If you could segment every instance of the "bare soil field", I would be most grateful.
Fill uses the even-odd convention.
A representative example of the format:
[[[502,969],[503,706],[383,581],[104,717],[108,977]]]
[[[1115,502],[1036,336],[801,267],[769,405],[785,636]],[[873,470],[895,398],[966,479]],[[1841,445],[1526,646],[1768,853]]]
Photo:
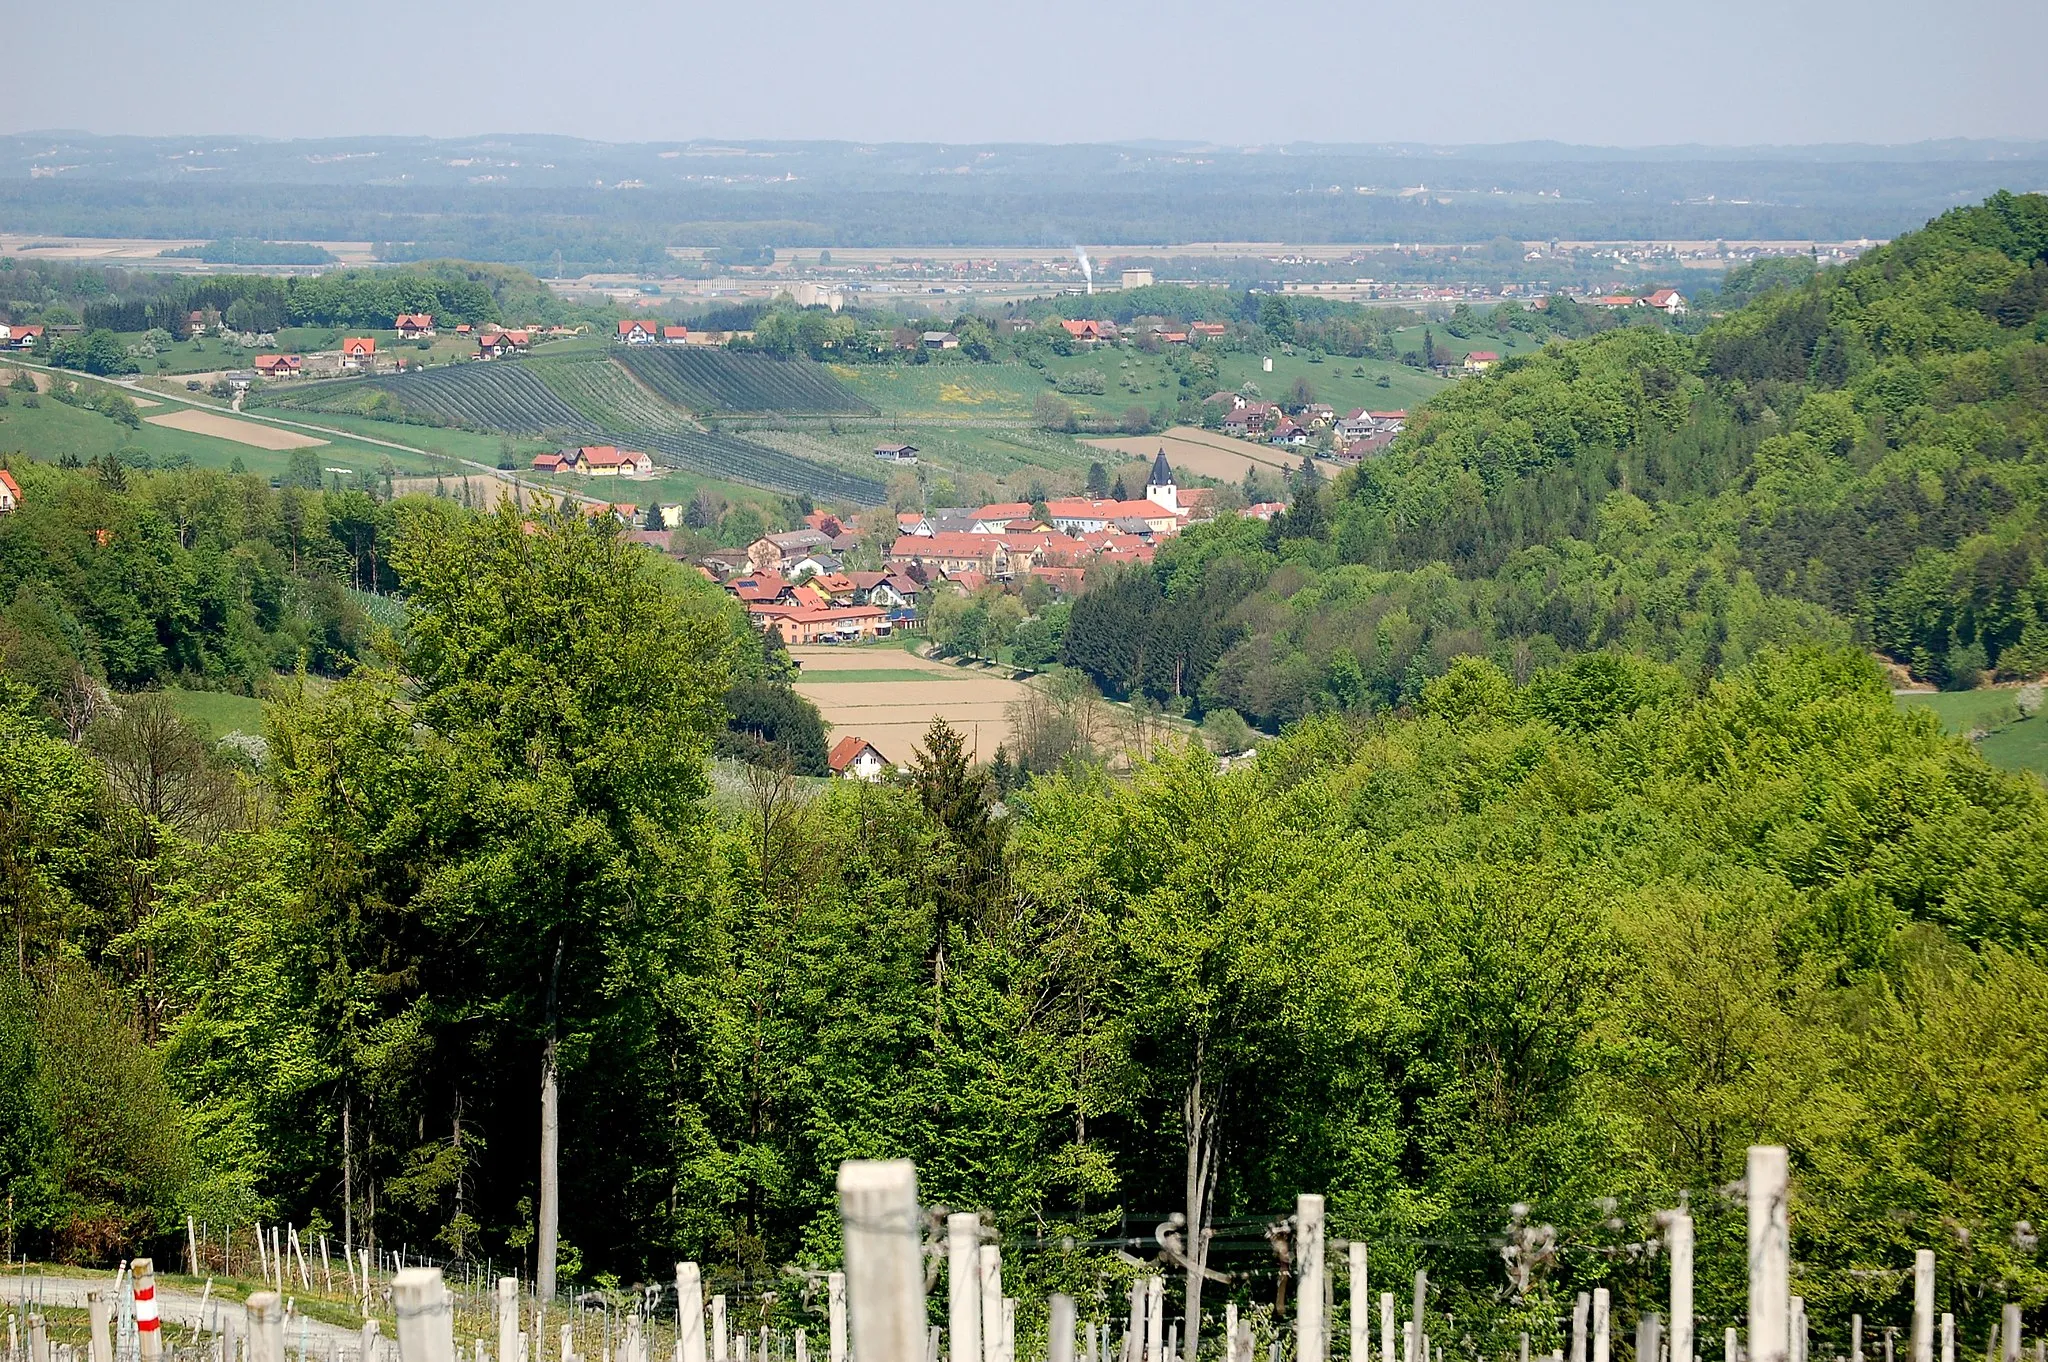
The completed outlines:
[[[288,450],[326,445],[330,441],[307,434],[237,419],[206,410],[186,408],[177,411],[144,418],[148,423],[227,440],[266,450]]]
[[[941,717],[966,736],[969,751],[982,761],[992,757],[998,745],[1011,741],[1008,706],[1026,690],[1022,683],[912,656],[907,652],[884,648],[843,648],[828,646],[797,646],[789,651],[804,666],[795,689],[816,704],[831,727],[831,741],[853,734],[872,742],[892,764],[909,763],[934,717]],[[831,681],[834,671],[857,673],[883,671],[930,675],[933,680]]]
[[[1171,465],[1209,477],[1235,482],[1242,479],[1248,469],[1257,469],[1262,475],[1286,470],[1298,464],[1299,459],[1275,448],[1234,439],[1197,427],[1173,426],[1161,435],[1088,439],[1083,442],[1133,458],[1149,459],[1163,447]]]
[[[23,372],[27,372],[39,393],[48,392],[51,385],[50,375],[33,370],[9,369],[0,371],[0,386],[11,385]]]

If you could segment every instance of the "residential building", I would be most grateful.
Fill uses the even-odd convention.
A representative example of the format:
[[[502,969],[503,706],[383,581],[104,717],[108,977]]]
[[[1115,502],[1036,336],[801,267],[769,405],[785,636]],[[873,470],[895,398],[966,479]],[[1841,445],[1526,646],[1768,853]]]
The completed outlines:
[[[553,473],[562,471],[564,466],[563,455],[556,453],[543,453],[534,457],[532,461],[533,471],[545,473]]]
[[[9,324],[0,323],[0,347],[21,350],[30,350],[44,334],[45,328],[39,324]]]
[[[747,546],[748,559],[756,572],[785,572],[806,554],[830,546],[834,537],[817,530],[808,529],[765,535]]]
[[[1663,288],[1655,291],[1639,300],[1642,305],[1662,312],[1673,317],[1683,315],[1687,310],[1687,305],[1681,294],[1671,288]]]
[[[1500,357],[1496,352],[1476,350],[1466,354],[1463,365],[1464,371],[1469,374],[1479,374],[1485,372],[1498,362]]]
[[[241,393],[248,391],[258,377],[257,371],[253,369],[247,370],[230,370],[223,373],[222,380],[232,392]]]
[[[686,345],[690,343],[690,334],[688,326],[672,325],[664,325],[661,329],[661,343],[665,345]]]
[[[297,376],[302,372],[303,357],[299,355],[258,355],[254,361],[254,369],[259,375],[269,378],[283,378]]]
[[[1128,521],[1141,524],[1147,533],[1170,534],[1178,528],[1179,515],[1153,500],[1121,501],[1102,499],[1061,499],[1047,502],[1047,509],[1055,529],[1071,534],[1086,535],[1095,534]]]
[[[608,445],[576,447],[573,471],[586,476],[645,476],[653,471],[652,458],[643,452],[623,450]]]
[[[1091,345],[1113,341],[1118,334],[1115,324],[1108,321],[1086,320],[1063,320],[1060,324],[1074,340]]]
[[[899,512],[896,518],[899,537],[911,535],[929,537],[937,531],[932,520],[922,512]]]
[[[833,747],[828,755],[828,766],[835,776],[871,782],[881,779],[889,771],[889,763],[873,744],[855,735],[849,735],[840,739]]]
[[[350,337],[343,340],[341,347],[340,367],[345,370],[365,370],[374,368],[377,341],[373,338]]]
[[[915,465],[918,461],[918,448],[908,444],[884,444],[874,447],[873,454],[876,459],[903,465]]]
[[[1226,324],[1213,322],[1193,322],[1188,328],[1192,338],[1196,340],[1208,340],[1219,339],[1228,333]]]
[[[21,505],[22,496],[19,485],[8,470],[0,468],[0,514],[11,513]]]
[[[432,314],[401,314],[396,318],[395,328],[401,340],[413,340],[435,336],[434,320]]]
[[[928,575],[935,572],[980,571],[991,577],[1007,577],[1010,573],[1010,555],[1001,538],[995,535],[940,531],[928,536],[905,535],[893,544],[887,557],[888,565],[899,568],[922,567]]]
[[[825,607],[791,603],[748,606],[748,613],[754,623],[764,630],[772,623],[780,632],[785,642],[791,644],[850,642],[888,637],[893,631],[893,622],[887,609],[870,606]]]
[[[616,340],[627,345],[655,344],[659,338],[659,331],[655,323],[644,318],[618,319]]]
[[[958,336],[949,331],[925,331],[920,338],[920,342],[926,350],[950,350],[959,348]]]

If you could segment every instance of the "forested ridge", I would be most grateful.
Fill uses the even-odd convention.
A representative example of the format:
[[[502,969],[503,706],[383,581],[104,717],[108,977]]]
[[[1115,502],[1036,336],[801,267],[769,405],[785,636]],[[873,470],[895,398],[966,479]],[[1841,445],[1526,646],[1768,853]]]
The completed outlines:
[[[2010,494],[1972,534],[2029,542],[2032,389],[1964,401],[1937,385],[1879,420],[1886,366],[2022,372],[2044,337],[1993,315],[2043,255],[2040,199],[1958,213],[1874,272],[1768,296],[1694,341],[1632,329],[1557,348],[1445,395],[1388,461],[1300,499],[1278,526],[1228,522],[1078,600],[1069,632],[1143,688],[1203,697],[1313,665],[1288,731],[1229,769],[1192,744],[1116,772],[1080,763],[1006,791],[937,725],[899,782],[804,787],[766,761],[721,784],[713,750],[748,754],[785,725],[784,662],[708,582],[629,543],[610,519],[399,499],[350,532],[338,498],[219,475],[24,468],[24,509],[0,521],[13,651],[0,654],[0,888],[15,958],[0,974],[0,1169],[21,1251],[101,1263],[205,1223],[342,1224],[379,1244],[535,1270],[542,1238],[541,1093],[560,1091],[561,1271],[568,1282],[662,1281],[687,1257],[738,1300],[794,1312],[783,1264],[837,1265],[839,1160],[911,1156],[926,1202],[986,1211],[1020,1295],[1099,1288],[1130,1270],[1100,1240],[1149,1237],[1170,1211],[1238,1226],[1210,1303],[1273,1304],[1272,1257],[1254,1228],[1306,1189],[1329,1194],[1334,1234],[1368,1236],[1382,1281],[1427,1265],[1465,1352],[1552,1347],[1574,1291],[1605,1283],[1625,1317],[1662,1291],[1653,1216],[1687,1197],[1699,1224],[1702,1323],[1718,1327],[1743,1309],[1743,1150],[1760,1141],[1792,1148],[1795,1285],[1817,1320],[1904,1323],[1911,1249],[1941,1252],[1941,1300],[1977,1338],[2005,1301],[2048,1302],[2037,1227],[2048,1211],[2048,791],[1895,706],[1854,615],[1798,581],[1759,586],[1750,516],[1829,512],[1902,480],[1932,502],[1971,469]],[[170,680],[230,686],[259,664],[280,668],[261,743],[211,744],[137,688]],[[296,624],[318,584],[403,593],[403,615],[364,628],[318,675]],[[228,611],[250,652],[188,661],[173,647],[189,581]],[[1556,1226],[1559,1251],[1522,1293],[1508,1290],[1499,1248],[1515,1217]],[[1948,341],[1885,360],[1914,311],[1882,305],[1918,279]],[[2028,630],[2001,637],[1979,610],[1943,642],[2008,669]],[[1974,536],[1916,541],[1954,604]],[[1497,627],[1586,605],[1585,635]],[[71,687],[51,686],[42,638],[65,638]],[[1113,654],[1099,628],[1117,610],[1139,620]],[[152,609],[96,622],[114,596]]]
[[[1460,653],[1488,654],[1520,678],[1578,651],[1618,646],[1704,677],[1771,644],[1818,638],[1865,643],[1945,687],[2048,671],[2048,550],[2044,550],[2042,468],[2048,413],[2048,198],[2002,194],[1803,283],[1769,291],[1694,337],[1634,326],[1516,358],[1435,398],[1385,456],[1327,485],[1299,486],[1293,511],[1270,528],[1230,524],[1184,536],[1147,569],[1076,605],[1064,655],[1117,695],[1139,693],[1195,711],[1226,706],[1270,728],[1318,711],[1407,704]]]

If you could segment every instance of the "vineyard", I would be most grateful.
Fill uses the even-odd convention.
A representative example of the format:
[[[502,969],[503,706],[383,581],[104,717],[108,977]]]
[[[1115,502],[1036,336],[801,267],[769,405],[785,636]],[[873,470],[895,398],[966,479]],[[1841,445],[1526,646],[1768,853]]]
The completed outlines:
[[[873,414],[876,409],[839,382],[826,367],[805,361],[784,361],[765,356],[698,347],[627,349],[620,358],[631,372],[662,398],[694,411],[708,413]]]
[[[601,429],[664,430],[695,427],[687,413],[666,404],[636,383],[632,376],[601,352],[529,360],[521,365]]]
[[[271,405],[300,411],[328,412],[434,423],[586,443],[609,443],[646,451],[665,466],[827,500],[878,504],[887,493],[880,481],[727,435],[692,429],[685,415],[656,401],[607,360],[551,362],[469,364],[403,375],[307,386],[271,399]]]
[[[516,434],[554,436],[595,435],[595,424],[522,366],[504,363],[470,364],[342,383],[313,385],[269,400],[271,405],[306,411],[328,411],[377,417],[390,414],[393,403],[405,415],[444,423]]]

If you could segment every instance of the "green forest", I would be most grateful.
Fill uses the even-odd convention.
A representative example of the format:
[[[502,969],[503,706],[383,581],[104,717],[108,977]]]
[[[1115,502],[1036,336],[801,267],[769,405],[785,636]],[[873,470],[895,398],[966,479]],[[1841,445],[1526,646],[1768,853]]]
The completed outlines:
[[[1633,328],[1552,346],[1439,396],[1383,461],[1297,495],[1276,523],[1224,521],[1075,601],[1061,648],[1106,685],[1285,728],[1246,763],[1171,744],[1127,770],[1074,762],[1011,787],[935,724],[900,781],[804,783],[820,738],[787,691],[787,665],[722,592],[598,518],[290,489],[231,474],[14,463],[24,505],[0,522],[0,894],[16,940],[0,985],[0,1168],[18,1253],[100,1264],[209,1225],[281,1219],[446,1258],[540,1267],[544,1094],[560,1093],[560,1272],[567,1283],[658,1282],[696,1258],[718,1290],[784,1311],[783,1265],[837,1265],[836,1166],[846,1157],[914,1157],[924,1200],[991,1216],[1019,1297],[1068,1288],[1099,1318],[1170,1213],[1216,1232],[1221,1301],[1274,1308],[1274,1258],[1260,1231],[1303,1190],[1329,1195],[1333,1234],[1371,1241],[1376,1275],[1427,1266],[1465,1354],[1552,1347],[1574,1291],[1608,1285],[1624,1318],[1662,1296],[1655,1213],[1686,1202],[1699,1222],[1702,1327],[1742,1311],[1744,1149],[1760,1141],[1792,1149],[1795,1283],[1817,1324],[1906,1322],[1911,1250],[1940,1253],[1940,1303],[1980,1338],[2004,1300],[2048,1304],[2048,905],[2048,789],[1896,707],[1874,647],[1941,681],[2042,670],[2044,592],[2037,513],[2048,201],[2029,196],[1957,212],[1842,272],[1786,281],[1696,337]],[[176,688],[266,695],[264,731],[216,742],[179,717]],[[1557,1252],[1511,1290],[1500,1246],[1532,1226],[1554,1227]]]
[[[1853,641],[1877,649],[1928,683],[1957,688],[2048,671],[2048,543],[2044,543],[2043,441],[2048,437],[2048,198],[2001,195],[1806,281],[1772,270],[1769,288],[1695,337],[1635,326],[1517,356],[1433,399],[1387,455],[1327,484],[1311,477],[1272,527],[1230,522],[1185,534],[1142,569],[1076,602],[1063,653],[1114,695],[1141,694],[1188,713],[1227,708],[1272,731],[1313,712],[1365,712],[1408,704],[1460,654],[1485,654],[1520,682],[1582,650],[1616,647],[1674,665],[1696,682],[1795,640]],[[1742,297],[1753,284],[1738,271],[1729,290]]]

